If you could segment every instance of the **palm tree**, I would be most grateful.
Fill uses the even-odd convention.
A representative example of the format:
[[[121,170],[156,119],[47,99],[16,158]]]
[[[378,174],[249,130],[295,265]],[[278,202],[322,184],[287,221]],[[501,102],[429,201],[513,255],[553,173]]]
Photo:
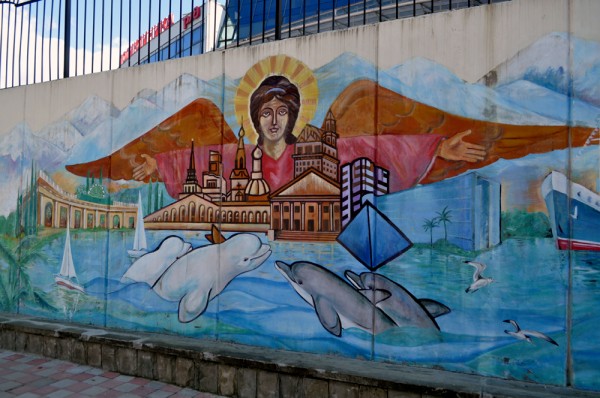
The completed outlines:
[[[437,218],[432,218],[434,219],[425,219],[425,223],[421,226],[423,227],[425,231],[429,231],[430,233],[430,246],[433,246],[433,229],[439,226],[439,222]]]
[[[444,229],[444,240],[447,241],[447,223],[451,223],[451,210],[448,210],[448,206],[446,206],[441,212],[437,212],[438,215],[437,220],[438,224],[439,222],[443,223]]]
[[[6,273],[0,273],[0,310],[5,311],[15,311],[19,306],[22,300],[31,300],[42,307],[50,309],[54,309],[47,300],[44,293],[32,286],[28,272],[28,268],[36,258],[43,258],[39,251],[39,245],[34,244],[27,248],[23,247],[30,245],[32,238],[25,238],[19,244],[14,252],[10,250],[0,243],[0,263],[6,263]]]

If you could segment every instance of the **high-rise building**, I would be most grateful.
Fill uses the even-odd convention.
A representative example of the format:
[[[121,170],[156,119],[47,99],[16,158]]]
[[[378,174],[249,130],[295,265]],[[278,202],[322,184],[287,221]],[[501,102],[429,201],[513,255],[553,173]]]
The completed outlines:
[[[158,23],[147,27],[147,30],[131,43],[128,49],[121,54],[120,61],[120,67],[126,67],[204,53],[216,49],[216,39],[222,25],[224,14],[224,7],[215,0],[203,0],[200,5],[194,7],[191,13],[184,15],[179,21],[175,21],[174,13],[164,18]]]
[[[346,164],[341,167],[341,213],[342,226],[345,226],[360,210],[364,202],[367,200],[374,202],[374,196],[379,196],[389,194],[389,171],[376,165],[374,162],[367,158],[363,157]]]

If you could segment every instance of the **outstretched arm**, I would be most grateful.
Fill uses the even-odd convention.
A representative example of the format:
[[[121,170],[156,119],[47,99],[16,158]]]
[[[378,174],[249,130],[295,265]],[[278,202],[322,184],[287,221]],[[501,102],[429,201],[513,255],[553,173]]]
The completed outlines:
[[[454,161],[464,161],[473,163],[484,160],[487,153],[486,149],[483,145],[474,144],[464,141],[463,138],[471,134],[471,130],[467,130],[453,136],[450,138],[441,142],[436,155],[444,159]]]

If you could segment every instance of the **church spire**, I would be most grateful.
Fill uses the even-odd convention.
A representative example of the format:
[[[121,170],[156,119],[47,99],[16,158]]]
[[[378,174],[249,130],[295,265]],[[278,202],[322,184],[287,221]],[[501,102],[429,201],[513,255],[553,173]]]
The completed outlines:
[[[194,149],[194,140],[192,139],[189,167],[187,171],[187,175],[186,180],[183,185],[184,189],[182,195],[186,195],[200,192],[199,185],[196,174],[195,164]]]
[[[189,170],[194,170],[195,172],[195,168],[194,149],[194,140],[192,139],[191,151],[190,156],[190,160],[189,164],[188,173],[189,175]]]

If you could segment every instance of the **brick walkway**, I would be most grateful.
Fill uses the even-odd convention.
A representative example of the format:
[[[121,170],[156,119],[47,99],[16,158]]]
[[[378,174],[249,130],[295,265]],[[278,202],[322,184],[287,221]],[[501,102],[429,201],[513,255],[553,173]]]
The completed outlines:
[[[41,397],[47,398],[82,397],[133,398],[141,397],[148,398],[170,398],[189,397],[218,398],[218,396],[143,378],[122,375],[87,366],[83,366],[64,361],[46,358],[30,354],[17,353],[0,349],[0,398],[9,397],[34,398]]]

